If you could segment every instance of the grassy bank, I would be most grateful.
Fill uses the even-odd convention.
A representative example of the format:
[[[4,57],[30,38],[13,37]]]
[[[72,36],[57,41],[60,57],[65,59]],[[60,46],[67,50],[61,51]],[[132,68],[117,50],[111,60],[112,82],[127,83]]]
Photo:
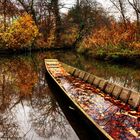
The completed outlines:
[[[103,49],[96,50],[92,49],[78,48],[77,51],[79,53],[92,58],[98,59],[102,61],[106,61],[120,64],[130,63],[131,64],[140,65],[140,54],[139,50],[130,50],[126,49],[128,50],[112,51],[107,51]]]
[[[91,34],[85,37],[77,46],[77,52],[80,53],[84,54],[84,55],[92,57],[106,61],[111,61],[120,63],[131,62],[139,63],[140,55],[140,35],[138,32],[138,31],[137,27],[135,23],[127,23],[127,27],[122,24],[124,23],[111,23],[109,28],[108,26],[98,28],[91,32]]]

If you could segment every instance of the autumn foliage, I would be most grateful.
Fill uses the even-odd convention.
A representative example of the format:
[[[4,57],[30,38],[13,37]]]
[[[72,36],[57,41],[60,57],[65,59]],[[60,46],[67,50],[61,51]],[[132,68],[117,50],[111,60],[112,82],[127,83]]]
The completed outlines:
[[[27,14],[23,14],[23,15],[14,21],[12,25],[9,26],[5,32],[1,32],[0,35],[0,44],[2,44],[1,48],[2,47],[15,49],[31,47],[32,44],[36,38],[39,34],[38,28],[37,27],[32,19],[32,17],[31,16]]]
[[[72,27],[70,27],[63,32],[61,38],[61,40],[65,46],[72,46],[76,40],[76,39],[78,35],[78,27],[74,26]]]
[[[95,52],[96,53],[101,50],[102,50],[107,53],[110,52],[115,52],[124,50],[128,49],[129,50],[140,49],[140,42],[137,36],[137,28],[135,23],[127,23],[127,30],[126,27],[122,24],[124,23],[111,22],[110,26],[109,27],[105,26],[95,29],[88,37],[84,38],[82,42],[79,45],[79,50],[94,50]]]
[[[93,31],[90,35],[83,39],[83,40],[79,45],[78,51],[83,53],[88,50],[88,51],[93,54],[103,53],[103,52],[107,54],[110,53],[117,53],[115,52],[123,53],[127,53],[133,51],[139,52],[140,50],[140,43],[137,37],[137,28],[135,23],[132,23],[128,22],[127,24],[127,28],[125,27],[123,23],[111,22],[110,26],[109,27],[105,26],[95,29]]]

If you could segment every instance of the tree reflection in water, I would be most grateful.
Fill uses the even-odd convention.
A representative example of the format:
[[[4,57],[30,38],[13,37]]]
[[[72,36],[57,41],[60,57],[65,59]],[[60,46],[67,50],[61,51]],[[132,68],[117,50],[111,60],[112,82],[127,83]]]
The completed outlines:
[[[15,138],[19,137],[18,126],[18,125],[14,116],[11,111],[6,111],[6,114],[0,114],[0,138],[14,139]]]
[[[37,96],[37,94],[33,97],[34,102],[32,102],[32,105],[34,109],[30,114],[32,119],[32,124],[35,130],[40,136],[48,138],[53,136],[58,137],[60,136],[62,140],[63,139],[67,139],[68,136],[69,138],[69,130],[67,126],[67,121],[63,118],[65,118],[63,113],[61,111],[53,97],[49,96],[45,94],[41,93],[41,97],[39,92]],[[50,93],[48,92],[47,92],[48,94]],[[46,90],[48,90],[47,88]]]
[[[39,56],[42,61],[45,58],[56,58],[63,62],[71,65],[86,71],[94,74],[98,76],[108,80],[111,82],[116,83],[120,85],[140,92],[140,68],[135,65],[131,66],[132,67],[125,65],[127,64],[123,65],[111,64],[103,61],[99,61],[94,59],[85,57],[82,55],[77,54],[73,52],[65,52],[59,51],[61,52],[50,52],[38,54],[37,55],[38,58]]]
[[[102,61],[99,61],[95,59],[91,58],[84,57],[83,55],[76,54],[72,52],[64,53],[60,52],[55,54],[54,58],[57,58],[63,62],[71,65],[86,71],[94,74],[105,79],[110,81],[111,82],[116,83],[120,85],[140,92],[140,68],[135,65],[131,66],[127,66],[126,64],[122,65],[112,64]]]
[[[25,139],[29,140],[34,139],[34,140],[53,139],[59,140],[60,139],[78,139],[78,138],[66,119],[49,89],[44,75],[45,73],[42,66],[43,62],[39,63],[41,60],[37,59],[33,62],[32,57],[17,57],[15,58],[9,58],[11,59],[4,58],[0,60],[0,139],[4,138],[9,140],[18,139]]]

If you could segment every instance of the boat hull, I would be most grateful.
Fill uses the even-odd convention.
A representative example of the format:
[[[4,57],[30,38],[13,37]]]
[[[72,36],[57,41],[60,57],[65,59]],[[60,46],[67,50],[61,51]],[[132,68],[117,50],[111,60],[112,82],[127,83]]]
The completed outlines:
[[[113,139],[109,136],[108,136],[103,132],[97,128],[89,118],[89,116],[88,118],[86,114],[81,111],[82,109],[78,106],[77,105],[67,94],[60,85],[55,79],[49,71],[47,69],[46,74],[46,78],[51,85],[53,85],[52,89],[56,91],[56,93],[58,93],[60,97],[62,97],[67,103],[67,105],[72,107],[72,109],[73,107],[75,111],[80,118],[81,116],[81,120],[85,122],[83,123],[87,126],[84,127],[87,127],[94,137],[95,140],[107,140],[111,139],[109,140]]]
[[[123,140],[125,136],[125,138],[129,140],[131,139],[135,139],[139,138],[139,111],[134,110],[130,107],[139,108],[140,95],[127,89],[116,85],[98,77],[94,75],[83,71],[66,64],[62,63],[55,59],[46,59],[45,64],[47,72],[47,78],[53,87],[52,89],[55,91],[58,96],[58,100],[62,94],[63,100],[67,100],[64,105],[68,104],[67,110],[70,107],[75,110],[79,116],[85,123],[91,131],[89,133],[91,132],[95,138],[93,139],[118,139]]]

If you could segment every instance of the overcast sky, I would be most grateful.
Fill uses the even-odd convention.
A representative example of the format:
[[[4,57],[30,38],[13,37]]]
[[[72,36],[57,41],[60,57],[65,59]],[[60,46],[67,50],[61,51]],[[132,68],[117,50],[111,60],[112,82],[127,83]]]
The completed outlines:
[[[97,2],[101,3],[104,8],[104,10],[105,8],[107,12],[111,14],[109,15],[113,15],[117,18],[121,15],[117,13],[120,13],[114,8],[116,7],[113,7],[111,2],[109,1],[111,0],[97,0]],[[76,0],[60,0],[61,2],[65,4],[65,6],[69,8],[73,6],[76,2]],[[134,19],[135,15],[134,16],[134,12],[131,7],[128,7],[128,11],[127,16],[129,18]],[[60,11],[64,12],[67,12],[68,9],[63,9]]]
[[[76,2],[76,0],[59,0],[67,6],[65,7],[69,7],[73,6]],[[98,0],[96,1],[102,4],[104,8],[108,9],[111,5],[112,4],[108,1],[110,0]],[[66,11],[66,9],[63,9],[63,11]]]

